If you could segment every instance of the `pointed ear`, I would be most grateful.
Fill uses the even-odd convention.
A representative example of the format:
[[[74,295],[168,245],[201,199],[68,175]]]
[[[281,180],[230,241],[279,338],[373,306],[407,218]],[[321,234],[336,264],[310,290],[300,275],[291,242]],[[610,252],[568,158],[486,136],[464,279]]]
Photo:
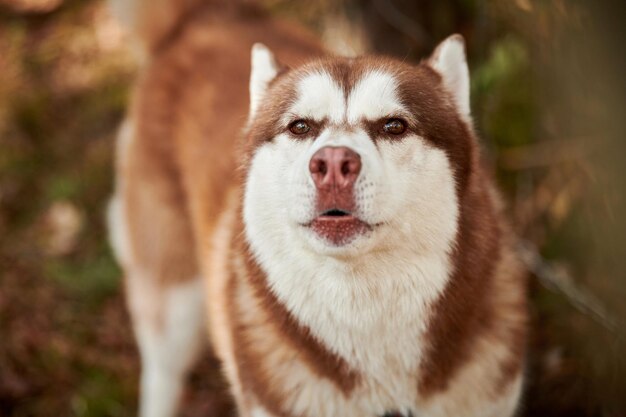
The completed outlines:
[[[444,86],[453,97],[459,111],[463,117],[470,117],[470,95],[469,72],[466,59],[464,38],[460,35],[456,34],[450,36],[439,44],[427,62],[431,67],[441,75]]]
[[[272,52],[264,45],[260,43],[255,43],[252,48],[251,53],[251,72],[249,88],[250,92],[250,101],[249,118],[251,119],[256,113],[261,100],[265,94],[269,84],[280,72],[281,67],[277,62]]]

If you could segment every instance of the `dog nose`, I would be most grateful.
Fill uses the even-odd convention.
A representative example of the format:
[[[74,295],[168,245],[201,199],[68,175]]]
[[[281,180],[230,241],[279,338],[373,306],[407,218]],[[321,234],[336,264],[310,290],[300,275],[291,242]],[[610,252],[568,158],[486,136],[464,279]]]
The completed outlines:
[[[309,170],[317,189],[338,188],[351,188],[354,184],[361,170],[361,159],[359,154],[347,147],[332,147],[329,146],[319,149],[312,157],[309,164]]]

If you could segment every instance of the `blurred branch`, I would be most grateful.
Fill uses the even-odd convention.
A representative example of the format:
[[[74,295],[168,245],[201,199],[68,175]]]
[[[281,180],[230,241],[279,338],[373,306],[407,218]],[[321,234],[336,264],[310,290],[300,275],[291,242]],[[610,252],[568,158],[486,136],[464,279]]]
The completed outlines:
[[[553,165],[558,162],[569,160],[581,159],[582,147],[584,143],[595,143],[591,138],[578,138],[570,140],[548,141],[541,141],[536,143],[505,149],[499,151],[498,159],[501,166],[507,170],[516,171]]]
[[[553,263],[548,261],[541,256],[535,245],[527,241],[521,241],[518,246],[518,250],[524,263],[531,272],[538,278],[540,283],[546,288],[552,291],[561,293],[573,307],[615,335],[621,340],[623,338],[622,325],[595,296],[576,285],[570,274],[563,268],[558,266]]]

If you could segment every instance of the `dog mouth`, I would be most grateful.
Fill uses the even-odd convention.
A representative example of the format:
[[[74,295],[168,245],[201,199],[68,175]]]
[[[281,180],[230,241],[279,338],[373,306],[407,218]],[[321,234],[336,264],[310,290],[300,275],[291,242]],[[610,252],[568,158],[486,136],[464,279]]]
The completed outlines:
[[[332,208],[322,212],[307,225],[315,234],[335,246],[342,246],[347,244],[354,240],[355,238],[372,230],[372,226],[356,217],[349,211],[338,208]]]
[[[337,218],[351,216],[351,212],[343,210],[336,208],[332,208],[334,209],[327,210],[322,213],[319,217],[330,217]]]

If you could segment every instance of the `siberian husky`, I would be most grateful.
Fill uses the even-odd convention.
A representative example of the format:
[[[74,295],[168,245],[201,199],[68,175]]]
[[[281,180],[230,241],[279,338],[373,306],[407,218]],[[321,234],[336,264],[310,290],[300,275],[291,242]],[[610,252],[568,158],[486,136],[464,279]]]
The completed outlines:
[[[267,19],[231,2],[121,1],[120,13],[135,31],[144,59],[129,111],[118,138],[116,190],[108,213],[114,251],[125,272],[127,297],[142,360],[140,414],[144,417],[166,417],[175,415],[185,376],[206,337],[220,360],[241,417],[463,417],[502,417],[515,415],[523,385],[526,322],[525,273],[513,250],[513,241],[491,181],[483,167],[470,113],[469,76],[462,37],[454,35],[445,40],[418,66],[383,57],[340,58],[326,55],[316,41],[292,26]]]

